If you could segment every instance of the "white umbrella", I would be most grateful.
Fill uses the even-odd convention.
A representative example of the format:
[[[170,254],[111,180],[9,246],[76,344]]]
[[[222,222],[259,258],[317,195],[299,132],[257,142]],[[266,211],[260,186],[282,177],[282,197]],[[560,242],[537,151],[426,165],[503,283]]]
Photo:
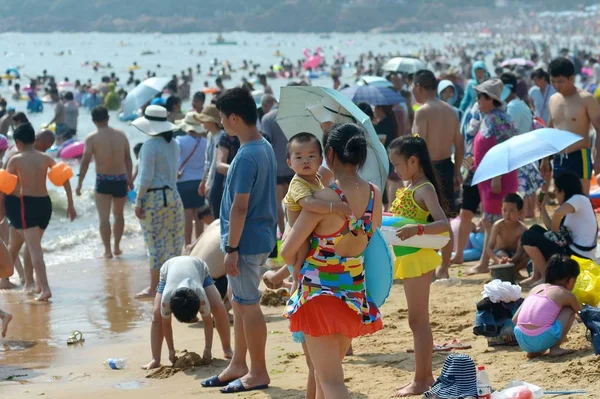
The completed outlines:
[[[136,112],[141,107],[162,91],[171,80],[171,78],[161,77],[154,77],[145,80],[128,93],[123,103],[123,115],[129,115]]]
[[[385,78],[377,76],[362,76],[357,82],[357,86],[367,85],[379,87],[393,87],[393,84]]]
[[[426,64],[422,61],[420,59],[407,57],[396,57],[389,60],[383,65],[382,70],[390,72],[398,72],[410,74],[413,74],[422,69],[426,69]]]
[[[491,148],[485,155],[477,167],[473,179],[473,185],[513,171],[531,163],[560,152],[584,138],[571,132],[550,128],[544,128],[515,136]]]
[[[288,139],[299,132],[308,132],[313,134],[321,140],[322,136],[322,130],[319,123],[307,107],[320,103],[324,97],[338,104],[353,117],[355,121],[365,129],[367,142],[367,159],[360,173],[363,178],[373,183],[383,190],[388,176],[389,163],[386,151],[380,141],[368,116],[353,103],[341,93],[330,88],[311,86],[281,87],[278,113],[276,121]]]

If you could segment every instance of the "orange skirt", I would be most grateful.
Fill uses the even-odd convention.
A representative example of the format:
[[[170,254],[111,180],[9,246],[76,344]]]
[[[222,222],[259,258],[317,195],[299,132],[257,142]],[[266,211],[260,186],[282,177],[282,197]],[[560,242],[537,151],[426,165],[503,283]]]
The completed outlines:
[[[321,295],[309,300],[297,309],[295,313],[290,316],[290,331],[295,332],[302,332],[306,335],[317,337],[335,334],[341,334],[349,338],[353,338],[374,333],[382,329],[383,325],[381,318],[369,324],[363,324],[360,315],[348,307],[342,299],[329,295]]]

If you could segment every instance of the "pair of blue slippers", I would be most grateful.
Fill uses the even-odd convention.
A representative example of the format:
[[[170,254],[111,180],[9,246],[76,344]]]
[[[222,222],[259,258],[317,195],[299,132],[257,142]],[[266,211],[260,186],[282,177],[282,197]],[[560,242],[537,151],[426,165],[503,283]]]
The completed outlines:
[[[228,381],[222,381],[218,378],[218,374],[214,376],[209,378],[201,383],[202,386],[207,388],[220,387],[225,387],[219,390],[222,393],[235,393],[252,391],[257,390],[263,390],[268,388],[268,385],[260,385],[252,387],[244,387],[240,378]]]

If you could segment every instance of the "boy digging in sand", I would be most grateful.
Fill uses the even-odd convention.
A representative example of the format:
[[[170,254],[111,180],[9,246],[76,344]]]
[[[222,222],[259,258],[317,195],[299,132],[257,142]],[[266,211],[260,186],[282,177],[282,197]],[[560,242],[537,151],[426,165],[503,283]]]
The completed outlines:
[[[526,266],[526,253],[520,245],[520,241],[522,234],[528,229],[520,220],[522,214],[524,203],[522,198],[517,194],[513,193],[505,196],[503,200],[502,209],[503,218],[494,223],[490,234],[490,238],[486,249],[490,258],[494,264],[498,264],[513,263],[518,270]]]
[[[230,344],[230,327],[228,315],[220,295],[209,273],[208,267],[204,261],[192,256],[180,256],[171,259],[164,263],[160,270],[160,279],[155,298],[151,331],[151,341],[152,361],[142,368],[148,370],[160,367],[161,352],[163,336],[167,344],[169,351],[169,360],[174,364],[176,359],[171,320],[171,313],[179,321],[183,323],[191,323],[197,321],[197,314],[200,313],[204,324],[205,346],[202,358],[208,362],[212,359],[213,321],[211,317],[212,312],[221,341],[225,358],[230,359],[233,354]]]
[[[13,156],[8,163],[7,172],[18,177],[17,187],[5,199],[6,216],[19,235],[23,237],[28,247],[36,277],[36,291],[39,295],[34,299],[38,301],[46,301],[52,296],[48,282],[41,241],[45,230],[49,224],[52,213],[52,204],[46,186],[46,180],[49,168],[54,167],[56,163],[52,157],[38,151],[34,148],[35,132],[30,123],[19,126],[13,134],[19,153]],[[77,215],[74,208],[70,184],[68,180],[63,185],[67,195],[68,204],[67,209],[67,216],[73,221]],[[15,258],[17,253],[12,253]]]

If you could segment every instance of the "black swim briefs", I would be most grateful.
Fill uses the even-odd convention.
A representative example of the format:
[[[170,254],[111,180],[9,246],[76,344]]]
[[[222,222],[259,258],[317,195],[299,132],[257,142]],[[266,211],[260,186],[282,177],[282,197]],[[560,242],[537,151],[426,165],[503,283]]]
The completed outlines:
[[[96,181],[96,193],[100,194],[109,195],[115,198],[123,198],[127,196],[128,189],[127,184],[127,174],[119,175],[113,175],[97,174]]]
[[[10,224],[17,230],[38,227],[45,230],[48,226],[52,215],[52,203],[49,196],[41,197],[32,197],[28,196],[20,197],[10,195],[5,196],[5,211]],[[25,210],[22,212],[22,205]]]

